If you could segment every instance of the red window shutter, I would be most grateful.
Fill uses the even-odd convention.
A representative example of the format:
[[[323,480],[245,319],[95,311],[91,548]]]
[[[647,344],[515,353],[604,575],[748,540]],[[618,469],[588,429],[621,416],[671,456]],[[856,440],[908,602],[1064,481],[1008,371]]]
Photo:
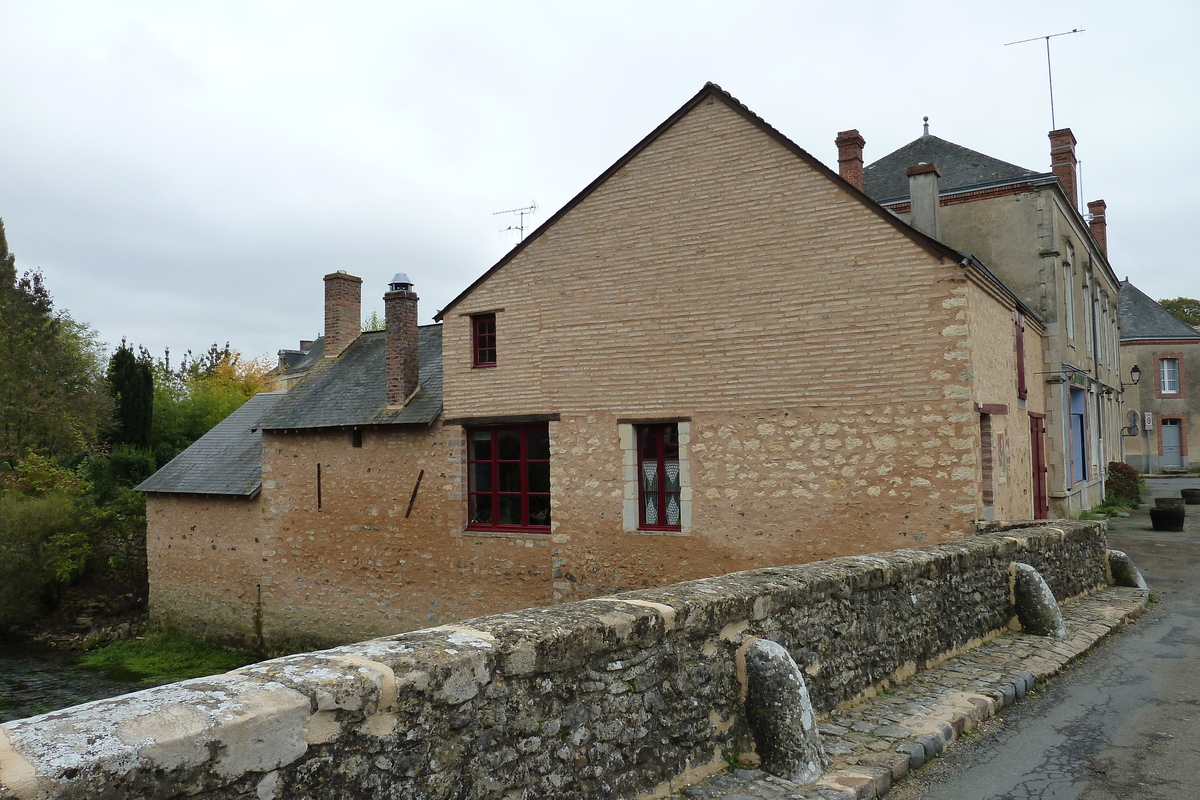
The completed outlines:
[[[1018,398],[1027,399],[1028,391],[1025,366],[1024,335],[1025,327],[1022,312],[1017,312],[1015,324],[1016,365]]]

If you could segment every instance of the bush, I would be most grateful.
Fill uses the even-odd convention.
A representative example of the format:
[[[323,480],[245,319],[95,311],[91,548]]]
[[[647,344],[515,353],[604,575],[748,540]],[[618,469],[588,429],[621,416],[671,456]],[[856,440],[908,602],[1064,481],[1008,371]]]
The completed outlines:
[[[25,623],[52,607],[60,589],[82,574],[91,552],[90,539],[83,527],[78,500],[62,492],[50,492],[35,496],[23,496],[10,492],[0,496],[0,627],[4,628]]]
[[[1123,462],[1112,461],[1108,463],[1105,504],[1117,504],[1136,505],[1142,501],[1145,493],[1145,483],[1139,473],[1131,466]]]

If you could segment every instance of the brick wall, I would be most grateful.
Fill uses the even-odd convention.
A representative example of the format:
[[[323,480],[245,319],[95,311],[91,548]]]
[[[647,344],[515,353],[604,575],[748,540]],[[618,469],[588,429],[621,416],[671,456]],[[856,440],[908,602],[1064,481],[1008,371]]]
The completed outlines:
[[[588,586],[632,586],[668,568],[650,550],[688,548],[687,569],[714,575],[726,565],[817,557],[905,545],[917,527],[928,542],[968,531],[975,514],[970,377],[956,359],[970,352],[969,320],[959,319],[964,282],[956,266],[944,264],[720,102],[697,106],[462,301],[445,318],[446,417],[560,413],[553,464],[555,544],[562,553],[593,552],[593,559],[612,563],[624,549],[647,559]],[[695,521],[690,542],[620,536],[621,519],[607,502],[619,496],[618,419],[690,418],[696,463],[692,464]],[[485,370],[471,368],[470,314],[497,310],[498,365]],[[857,463],[875,457],[871,436],[878,417],[894,443],[887,478]],[[869,543],[829,533],[830,528],[872,519]],[[902,507],[900,526],[884,512]],[[961,452],[949,442],[967,441]]]
[[[325,303],[324,307],[325,321],[325,341],[324,352],[326,357],[337,356],[351,343],[356,339],[361,330],[361,279],[343,272],[336,272],[325,275]]]

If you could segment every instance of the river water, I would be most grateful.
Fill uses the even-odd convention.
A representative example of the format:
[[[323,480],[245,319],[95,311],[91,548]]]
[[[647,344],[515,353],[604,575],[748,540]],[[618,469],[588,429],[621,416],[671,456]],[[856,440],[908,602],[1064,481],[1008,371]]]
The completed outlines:
[[[140,684],[122,680],[94,671],[78,667],[76,663],[81,654],[76,651],[54,649],[25,643],[0,640],[0,723],[40,714],[85,702],[132,692],[146,687]]]

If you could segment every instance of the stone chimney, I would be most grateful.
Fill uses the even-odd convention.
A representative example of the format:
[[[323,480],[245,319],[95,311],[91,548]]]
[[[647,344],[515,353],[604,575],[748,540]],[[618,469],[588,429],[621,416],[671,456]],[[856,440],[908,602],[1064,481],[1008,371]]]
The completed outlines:
[[[386,334],[386,385],[387,407],[399,408],[411,397],[418,387],[419,371],[417,318],[418,312],[418,297],[412,290],[413,286],[405,273],[399,273],[394,276],[384,297]]]
[[[939,186],[940,172],[934,164],[922,163],[907,169],[910,187],[910,226],[935,239],[940,239],[940,193]]]
[[[861,191],[864,190],[863,151],[865,144],[865,140],[855,128],[845,131],[839,132],[835,141],[838,151],[839,173],[841,177]]]
[[[1078,208],[1077,171],[1077,161],[1075,153],[1076,140],[1070,128],[1065,128],[1052,131],[1048,134],[1051,145],[1051,162],[1052,172],[1061,182],[1067,197],[1074,208]]]
[[[1089,224],[1092,234],[1095,239],[1102,254],[1107,258],[1106,210],[1106,203],[1103,199],[1088,202],[1087,207],[1091,219]]]
[[[361,288],[362,280],[343,271],[339,271],[325,276],[325,339],[324,356],[328,358],[340,355],[343,350],[358,337],[361,330]]]

